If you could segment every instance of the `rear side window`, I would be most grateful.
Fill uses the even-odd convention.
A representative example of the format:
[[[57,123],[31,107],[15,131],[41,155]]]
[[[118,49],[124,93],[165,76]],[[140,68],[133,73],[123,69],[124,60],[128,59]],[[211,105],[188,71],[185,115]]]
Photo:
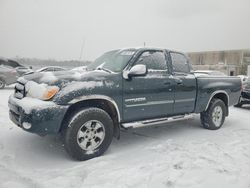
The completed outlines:
[[[135,64],[142,64],[146,65],[148,70],[167,70],[167,66],[166,62],[165,55],[163,52],[157,51],[146,51],[145,53],[144,51],[136,62]]]
[[[186,57],[182,54],[178,53],[172,53],[174,52],[170,53],[172,61],[173,71],[173,72],[180,73],[188,73],[190,72],[190,68]]]

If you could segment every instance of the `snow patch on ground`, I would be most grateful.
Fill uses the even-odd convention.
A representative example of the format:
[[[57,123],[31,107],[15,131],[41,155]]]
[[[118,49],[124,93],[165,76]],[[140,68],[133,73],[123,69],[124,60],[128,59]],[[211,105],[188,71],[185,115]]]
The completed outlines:
[[[151,187],[164,188],[169,187],[198,188],[202,187],[207,188],[215,187],[238,188],[250,188],[250,130],[249,119],[250,105],[242,108],[230,108],[230,114],[222,128],[216,131],[210,131],[200,127],[199,116],[195,116],[193,120],[187,120],[168,124],[129,130],[121,132],[121,140],[113,140],[110,148],[105,155],[94,159],[83,162],[77,162],[70,159],[64,150],[63,145],[59,137],[54,136],[40,137],[26,132],[14,125],[8,118],[8,106],[7,102],[9,95],[13,93],[13,88],[7,88],[0,91],[1,100],[0,105],[0,188],[7,188],[11,187],[20,188],[52,188],[56,187],[65,188],[87,188],[95,187],[108,188]]]

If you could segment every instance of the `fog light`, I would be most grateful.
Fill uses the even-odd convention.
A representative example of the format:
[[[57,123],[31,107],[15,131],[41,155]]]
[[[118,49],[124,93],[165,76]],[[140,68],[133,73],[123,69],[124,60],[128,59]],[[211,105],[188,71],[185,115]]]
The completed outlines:
[[[22,124],[24,129],[30,129],[31,128],[31,124],[26,122],[25,122]]]

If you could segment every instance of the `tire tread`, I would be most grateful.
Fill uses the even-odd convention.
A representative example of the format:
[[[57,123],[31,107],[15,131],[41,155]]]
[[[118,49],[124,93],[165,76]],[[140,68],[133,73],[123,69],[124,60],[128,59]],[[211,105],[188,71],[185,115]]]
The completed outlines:
[[[203,127],[210,130],[216,130],[220,128],[224,122],[225,121],[226,107],[225,103],[220,99],[216,98],[213,98],[210,102],[208,109],[200,114],[200,119]],[[212,114],[214,107],[214,106],[216,103],[220,103],[223,104],[222,107],[223,113],[222,122],[220,127],[216,127],[212,121]]]
[[[92,107],[90,108],[86,108],[80,109],[74,113],[73,114],[68,120],[68,122],[66,122],[67,126],[62,130],[62,134],[63,138],[64,146],[68,154],[73,158],[81,161],[90,159],[101,155],[106,151],[110,144],[112,140],[113,136],[113,122],[111,118],[108,114],[108,113],[101,109]],[[107,125],[108,123],[110,127],[106,127],[104,124],[106,133],[107,138],[102,142],[106,141],[107,142],[101,144],[99,149],[94,151],[95,152],[89,154],[83,150],[80,153],[80,148],[76,143],[76,139],[72,134],[76,131],[78,122],[85,119],[90,115],[94,115],[93,114],[100,117],[101,119],[105,119]]]

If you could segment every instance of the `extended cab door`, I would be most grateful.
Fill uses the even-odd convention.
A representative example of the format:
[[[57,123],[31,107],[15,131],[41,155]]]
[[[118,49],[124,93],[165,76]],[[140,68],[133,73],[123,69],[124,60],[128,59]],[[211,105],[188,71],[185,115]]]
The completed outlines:
[[[185,55],[182,54],[177,52],[170,52],[171,59],[172,65],[172,72],[175,83],[174,94],[175,92],[174,99],[174,114],[181,114],[190,113],[194,111],[195,104],[196,98],[196,79],[193,73],[190,73],[190,66],[188,60]]]
[[[134,76],[129,79],[123,79],[123,86],[124,90],[123,95],[123,117],[126,122],[153,118],[164,117],[173,113],[173,109],[174,95],[173,91],[174,83],[172,76],[169,73],[168,65],[166,55],[163,51],[153,51],[151,50],[142,52],[132,65],[127,69],[131,69],[132,66],[140,64],[146,65],[147,69],[147,74],[143,76]]]

